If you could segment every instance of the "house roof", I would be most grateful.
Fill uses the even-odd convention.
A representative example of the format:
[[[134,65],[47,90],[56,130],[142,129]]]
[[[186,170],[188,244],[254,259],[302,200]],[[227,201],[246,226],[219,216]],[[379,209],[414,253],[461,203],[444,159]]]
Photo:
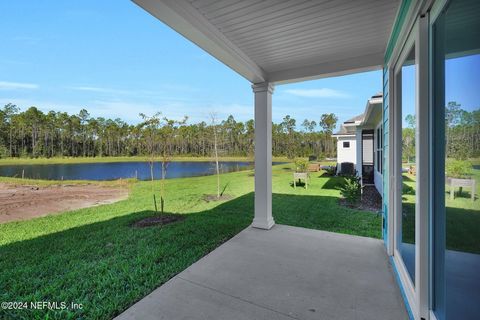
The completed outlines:
[[[364,116],[363,112],[362,114],[360,114],[352,118],[345,121],[344,124],[346,124],[355,123],[360,121],[361,122],[363,120]]]
[[[385,52],[400,0],[367,0],[309,1],[291,0],[287,1],[267,0],[248,0],[242,1],[226,0],[132,0],[137,4],[253,83],[267,82],[280,83],[379,69],[383,65]],[[163,39],[152,39],[152,41],[160,41]]]
[[[339,136],[350,135],[355,134],[356,127],[361,126],[375,125],[377,121],[381,118],[381,114],[383,101],[383,93],[377,93],[370,98],[367,102],[364,112],[352,118],[347,120],[342,124],[337,132],[332,135],[335,136]]]

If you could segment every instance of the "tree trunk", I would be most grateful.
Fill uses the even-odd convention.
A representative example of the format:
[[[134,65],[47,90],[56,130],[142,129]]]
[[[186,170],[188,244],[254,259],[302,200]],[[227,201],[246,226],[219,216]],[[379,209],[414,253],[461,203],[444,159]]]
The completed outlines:
[[[217,198],[220,198],[220,180],[219,163],[218,158],[217,139],[217,134],[216,127],[215,125],[213,129],[214,131],[214,150],[216,166],[217,184]]]

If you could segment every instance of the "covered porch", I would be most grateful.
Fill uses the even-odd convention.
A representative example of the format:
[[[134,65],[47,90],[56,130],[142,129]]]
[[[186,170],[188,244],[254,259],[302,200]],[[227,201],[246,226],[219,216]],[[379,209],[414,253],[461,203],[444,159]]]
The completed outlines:
[[[133,0],[138,5],[247,79],[253,91],[255,130],[255,205],[252,225],[133,306],[122,314],[118,319],[374,319],[404,319],[408,317],[383,241],[306,229],[276,225],[272,215],[272,97],[275,85],[381,69],[399,6],[399,1],[381,0],[343,1],[265,1],[259,0],[237,1],[187,0]]]
[[[133,319],[274,319],[382,319],[403,320],[408,318],[406,310],[382,241],[375,239],[280,225],[276,225],[267,232],[251,227],[245,229],[233,238],[148,295],[116,318],[120,320]]]
[[[271,182],[272,150],[272,96],[275,85],[382,69],[389,39],[392,33],[400,1],[382,0],[338,1],[275,1],[251,0],[245,1],[177,0],[133,0],[136,4],[229,67],[249,81],[253,90],[255,130],[255,215],[252,226],[263,229],[270,229],[274,224],[272,213],[272,186]]]

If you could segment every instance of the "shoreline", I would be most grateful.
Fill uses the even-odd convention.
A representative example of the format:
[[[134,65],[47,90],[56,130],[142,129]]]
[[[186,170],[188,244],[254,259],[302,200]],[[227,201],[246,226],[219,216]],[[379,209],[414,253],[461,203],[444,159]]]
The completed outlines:
[[[6,158],[0,159],[0,166],[5,165],[37,165],[60,164],[70,164],[93,163],[103,163],[126,162],[149,162],[149,157],[139,156],[128,157],[66,157],[44,158]],[[215,160],[211,157],[173,157],[170,162],[211,162]],[[218,160],[224,162],[246,161],[253,162],[255,158],[251,157],[222,157]],[[280,162],[291,162],[294,160],[283,157],[273,157],[271,161]],[[161,162],[161,158],[157,158],[155,162]]]

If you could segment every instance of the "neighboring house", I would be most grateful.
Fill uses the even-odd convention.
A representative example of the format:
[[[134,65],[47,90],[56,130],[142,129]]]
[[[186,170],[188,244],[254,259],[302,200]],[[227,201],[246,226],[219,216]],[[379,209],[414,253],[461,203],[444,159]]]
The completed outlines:
[[[382,114],[383,98],[382,93],[378,93],[370,98],[367,102],[365,110],[362,114],[356,116],[344,122],[341,126],[339,131],[333,135],[337,140],[337,173],[341,173],[342,167],[341,163],[353,163],[355,169],[358,175],[362,177],[362,184],[374,184],[379,193],[382,194],[383,187],[382,178],[383,141],[382,140],[383,133],[382,126]]]

